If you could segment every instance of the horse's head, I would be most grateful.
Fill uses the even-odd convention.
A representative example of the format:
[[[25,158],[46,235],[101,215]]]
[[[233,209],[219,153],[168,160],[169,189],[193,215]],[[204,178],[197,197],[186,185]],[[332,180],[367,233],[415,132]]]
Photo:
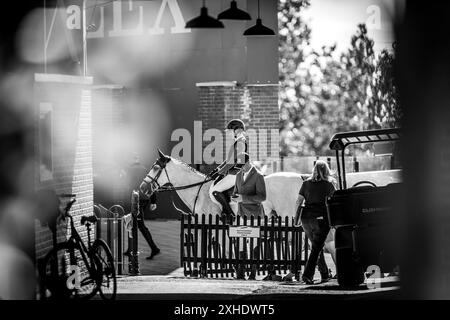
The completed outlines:
[[[169,156],[165,155],[158,149],[159,158],[155,162],[139,187],[141,192],[147,195],[151,195],[163,185],[169,182],[166,174],[162,174],[165,170],[167,164],[171,159]]]

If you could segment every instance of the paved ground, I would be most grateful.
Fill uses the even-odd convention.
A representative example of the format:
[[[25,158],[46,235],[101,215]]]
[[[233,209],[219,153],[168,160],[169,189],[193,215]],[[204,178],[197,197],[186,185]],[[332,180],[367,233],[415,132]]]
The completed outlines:
[[[285,282],[254,280],[216,279],[208,278],[204,279],[175,276],[137,276],[135,277],[125,277],[118,279],[118,299],[184,300],[261,300],[278,299],[282,300],[313,299],[372,299],[376,298],[389,299],[397,298],[399,293],[398,282],[393,278],[384,278],[380,288],[368,289],[365,284],[355,289],[344,289],[339,287],[336,280],[321,284],[311,285],[305,285],[297,281]]]
[[[138,246],[140,253],[139,258],[141,275],[167,275],[174,271],[180,267],[180,221],[176,220],[146,220],[146,224],[150,231],[155,242],[162,252],[151,260],[144,259],[151,254],[151,250],[140,232],[139,234],[139,242]]]
[[[385,278],[380,288],[368,290],[366,284],[352,290],[339,288],[336,280],[313,286],[304,285],[296,281],[291,282],[263,281],[264,275],[259,275],[255,281],[244,280],[207,278],[205,279],[185,277],[179,262],[179,244],[180,220],[147,220],[146,224],[149,228],[156,243],[162,252],[151,260],[144,259],[150,254],[150,249],[140,233],[139,236],[139,249],[141,253],[139,257],[141,276],[121,276],[118,280],[118,299],[125,299],[244,299],[306,299],[315,298],[360,299],[369,299],[378,297],[393,298],[398,294],[398,283],[396,278]],[[335,268],[330,255],[326,254],[326,260],[334,275]],[[317,281],[321,278],[317,272],[315,276]]]

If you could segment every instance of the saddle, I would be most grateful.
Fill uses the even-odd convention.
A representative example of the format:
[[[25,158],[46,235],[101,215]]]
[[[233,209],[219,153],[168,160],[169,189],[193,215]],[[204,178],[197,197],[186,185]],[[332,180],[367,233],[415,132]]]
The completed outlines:
[[[223,190],[223,194],[224,194],[226,198],[228,203],[232,202],[231,201],[231,196],[233,192],[234,188],[235,187],[232,187],[228,189],[224,191]]]
[[[218,177],[214,180],[213,185],[215,185],[222,180],[225,176],[226,175],[218,175]]]

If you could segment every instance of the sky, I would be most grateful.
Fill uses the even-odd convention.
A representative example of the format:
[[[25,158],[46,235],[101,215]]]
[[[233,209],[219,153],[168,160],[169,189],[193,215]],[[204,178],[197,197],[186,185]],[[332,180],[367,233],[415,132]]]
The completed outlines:
[[[375,51],[379,52],[384,48],[392,50],[393,34],[393,27],[392,20],[395,10],[400,10],[399,7],[395,8],[394,5],[398,6],[403,2],[398,0],[311,0],[311,4],[310,8],[304,11],[304,15],[309,21],[312,31],[311,45],[315,48],[320,48],[324,45],[331,45],[337,42],[337,50],[342,51],[349,47],[351,37],[355,32],[358,23],[367,23],[369,36],[375,41]]]

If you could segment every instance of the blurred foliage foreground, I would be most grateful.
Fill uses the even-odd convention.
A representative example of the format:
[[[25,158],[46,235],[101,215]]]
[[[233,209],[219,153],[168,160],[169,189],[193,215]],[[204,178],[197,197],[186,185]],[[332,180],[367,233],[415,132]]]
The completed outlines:
[[[365,24],[359,24],[347,50],[340,53],[336,52],[336,45],[323,47],[319,50],[314,50],[310,44],[311,29],[300,13],[311,5],[309,0],[279,0],[278,15],[280,40],[279,45],[280,59],[279,63],[280,95],[280,120],[281,156],[321,156],[334,155],[329,148],[329,143],[333,134],[340,132],[399,127],[402,115],[394,82],[394,54],[384,49],[378,56],[374,51],[374,41],[369,38]],[[371,149],[361,148],[358,155],[370,155]]]

